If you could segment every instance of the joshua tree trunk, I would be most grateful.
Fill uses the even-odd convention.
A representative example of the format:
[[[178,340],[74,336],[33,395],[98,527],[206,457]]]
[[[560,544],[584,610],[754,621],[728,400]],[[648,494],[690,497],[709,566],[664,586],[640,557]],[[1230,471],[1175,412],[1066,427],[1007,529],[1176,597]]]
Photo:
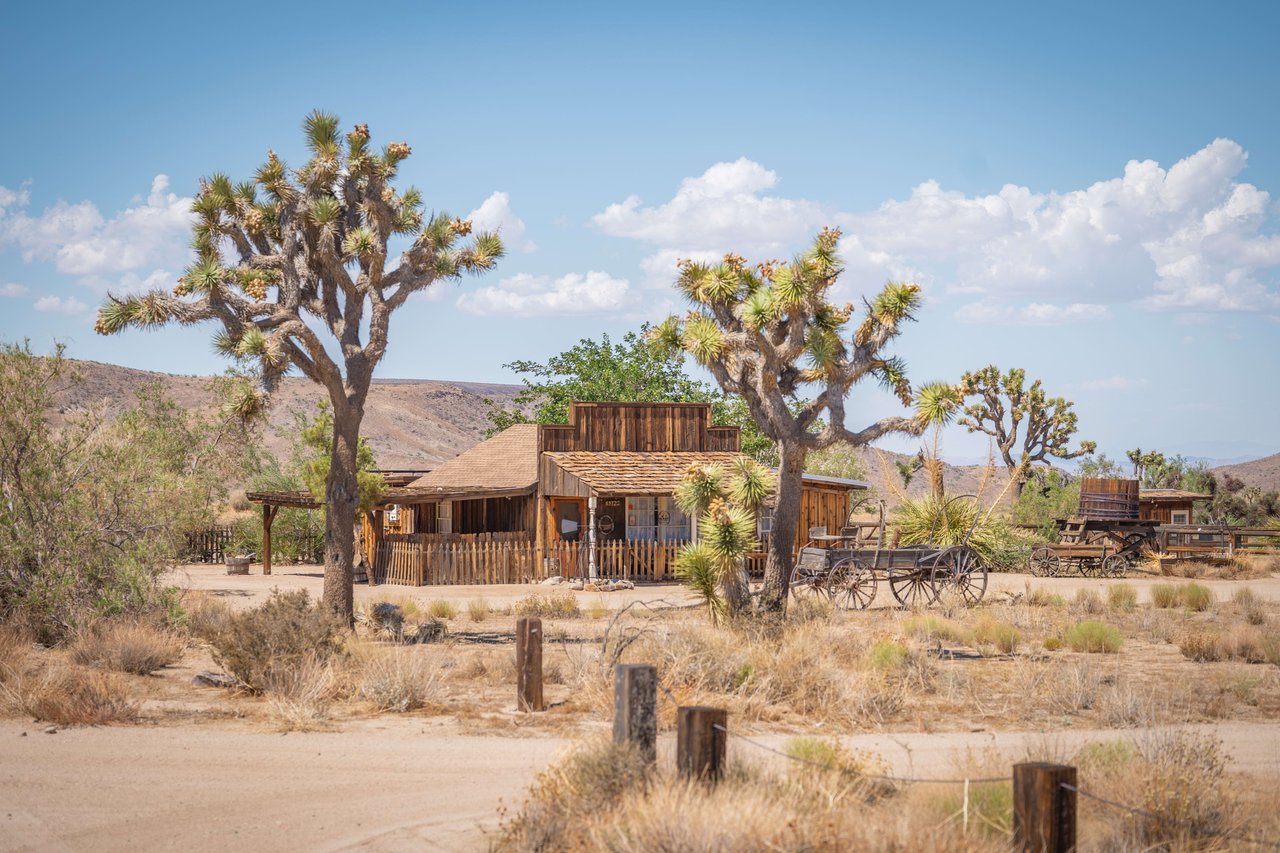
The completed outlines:
[[[723,574],[721,586],[721,593],[724,599],[727,613],[731,618],[739,615],[748,609],[750,604],[750,590],[745,557],[735,560],[734,567],[729,571]]]
[[[353,612],[353,566],[355,543],[355,527],[360,496],[357,475],[357,455],[360,427],[363,414],[362,407],[350,398],[334,400],[333,440],[326,489],[325,528],[325,560],[323,602],[335,613],[349,619]],[[364,393],[355,398],[364,400]]]
[[[778,493],[770,533],[770,543],[767,559],[761,605],[765,612],[782,613],[785,609],[790,576],[794,561],[794,551],[798,528],[806,448],[779,443]]]

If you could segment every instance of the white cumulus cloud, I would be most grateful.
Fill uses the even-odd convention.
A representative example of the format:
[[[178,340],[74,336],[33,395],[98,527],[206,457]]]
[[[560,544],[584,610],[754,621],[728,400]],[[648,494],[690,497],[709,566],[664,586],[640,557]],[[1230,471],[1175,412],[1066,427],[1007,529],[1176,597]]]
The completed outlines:
[[[78,277],[81,282],[101,292],[109,288],[130,290],[141,280],[154,279],[166,268],[183,267],[189,255],[187,242],[193,215],[190,211],[191,199],[169,191],[169,178],[157,174],[145,199],[106,218],[91,201],[71,203],[60,200],[37,214],[28,213],[29,192],[0,188],[0,243],[15,245],[26,261],[52,261],[59,272]]]
[[[478,289],[464,294],[457,301],[462,309],[475,314],[547,315],[552,314],[596,314],[619,310],[627,301],[629,286],[628,280],[615,278],[604,272],[590,271],[584,274],[572,273],[555,278],[522,273],[501,280],[497,285]]]
[[[476,209],[466,217],[471,220],[475,229],[487,231],[498,231],[507,249],[524,252],[532,252],[536,250],[536,244],[527,238],[525,223],[512,211],[509,194],[505,192],[494,192]]]
[[[34,304],[35,311],[70,314],[79,314],[87,311],[89,306],[75,297],[62,297],[51,295],[40,297]]]
[[[947,189],[933,179],[915,186],[904,200],[892,199],[865,213],[837,211],[811,201],[770,194],[779,182],[777,174],[746,158],[714,165],[698,177],[685,178],[671,200],[646,207],[636,195],[607,207],[591,221],[603,233],[639,240],[656,248],[641,264],[647,284],[671,284],[677,257],[712,258],[732,249],[751,258],[782,257],[803,246],[822,224],[839,224],[846,232],[840,247],[847,269],[838,298],[856,297],[890,278],[915,280],[927,286],[931,295],[973,296],[956,310],[958,318],[969,322],[1048,324],[1105,319],[1114,305],[1126,304],[1149,311],[1280,311],[1280,226],[1269,193],[1239,179],[1249,157],[1240,144],[1219,138],[1167,168],[1151,160],[1129,160],[1119,174],[1067,192],[1043,192],[1011,184],[992,194],[974,195]]]
[[[0,286],[0,297],[20,297],[25,295],[29,292],[29,288],[23,285],[15,283],[5,283]]]

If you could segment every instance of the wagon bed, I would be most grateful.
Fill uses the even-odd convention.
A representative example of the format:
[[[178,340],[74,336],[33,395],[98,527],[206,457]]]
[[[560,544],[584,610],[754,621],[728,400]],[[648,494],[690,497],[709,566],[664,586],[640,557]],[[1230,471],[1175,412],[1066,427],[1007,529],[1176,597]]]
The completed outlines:
[[[917,545],[894,548],[836,548],[804,547],[792,574],[790,586],[798,592],[825,596],[839,606],[851,609],[865,609],[873,602],[881,581],[887,582],[896,601],[904,607],[926,606],[934,602],[945,589],[953,588],[970,604],[983,599],[987,583],[987,569],[971,548],[963,545],[951,546]]]

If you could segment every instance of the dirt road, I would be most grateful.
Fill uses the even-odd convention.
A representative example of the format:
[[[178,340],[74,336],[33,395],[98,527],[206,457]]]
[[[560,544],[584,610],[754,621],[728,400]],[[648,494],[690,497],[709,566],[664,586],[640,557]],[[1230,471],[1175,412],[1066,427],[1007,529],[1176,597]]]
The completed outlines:
[[[515,805],[535,775],[567,742],[559,739],[463,736],[421,719],[379,719],[348,726],[341,733],[268,734],[233,724],[216,727],[129,727],[69,729],[46,735],[42,724],[0,722],[0,850],[80,851],[217,850],[485,850],[488,844],[484,830],[496,826],[499,804]],[[844,739],[849,746],[880,753],[893,773],[916,776],[954,776],[966,756],[995,749],[1011,761],[1047,743],[1067,754],[1088,740],[1130,737],[1134,732],[1066,731],[1047,735],[1036,733],[855,734]],[[1223,739],[1237,770],[1280,779],[1280,726],[1230,723],[1189,728],[1210,730]],[[730,739],[730,757],[765,763],[784,761],[741,740]],[[778,748],[786,736],[759,735],[751,739]],[[659,749],[670,762],[675,739],[664,735]]]

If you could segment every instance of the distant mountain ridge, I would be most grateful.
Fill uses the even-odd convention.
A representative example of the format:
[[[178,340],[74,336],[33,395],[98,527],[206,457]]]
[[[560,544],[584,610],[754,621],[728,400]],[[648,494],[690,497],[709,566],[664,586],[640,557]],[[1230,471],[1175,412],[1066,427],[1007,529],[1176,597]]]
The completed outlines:
[[[362,431],[370,443],[380,467],[387,469],[427,469],[460,453],[480,440],[488,426],[486,398],[501,406],[508,406],[523,386],[426,380],[375,379],[367,400]],[[69,360],[84,380],[60,397],[55,419],[99,403],[111,413],[120,412],[132,402],[138,389],[157,381],[168,396],[184,408],[201,408],[213,404],[208,377],[175,375],[91,361]],[[291,445],[286,433],[293,427],[292,411],[312,413],[325,392],[306,378],[286,377],[275,394],[263,440],[267,450],[278,457],[286,456]]]
[[[1230,474],[1248,485],[1257,487],[1266,491],[1280,490],[1280,452],[1266,457],[1241,463],[1223,465],[1210,469],[1216,475]]]

